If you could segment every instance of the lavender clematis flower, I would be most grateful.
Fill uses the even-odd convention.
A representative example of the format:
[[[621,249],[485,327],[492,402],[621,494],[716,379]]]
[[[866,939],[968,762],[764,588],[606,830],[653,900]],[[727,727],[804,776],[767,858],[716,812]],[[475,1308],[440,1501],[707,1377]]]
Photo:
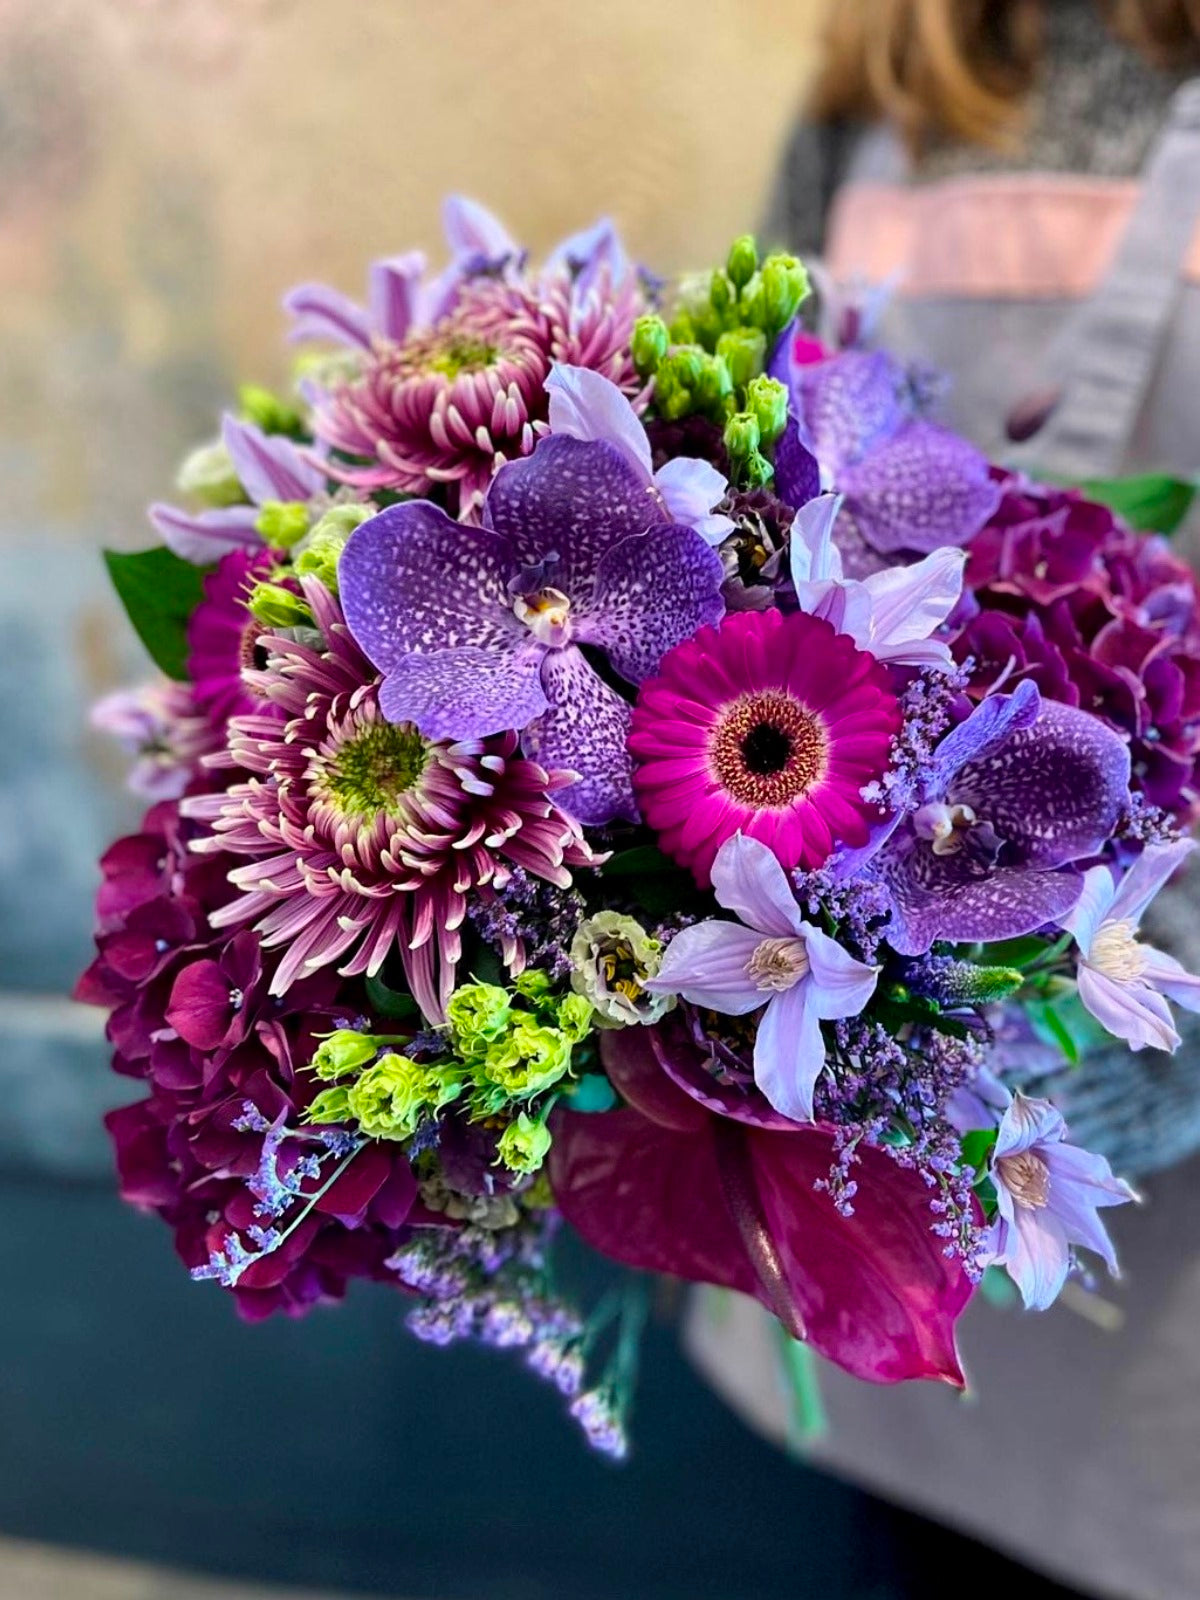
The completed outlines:
[[[799,442],[819,462],[822,484],[844,495],[846,514],[869,545],[885,555],[903,550],[930,553],[944,546],[963,546],[986,522],[999,504],[1000,488],[992,481],[987,459],[964,439],[922,417],[905,369],[887,353],[852,349],[811,365],[782,360],[791,394]]]
[[[523,730],[525,752],[545,766],[577,772],[580,780],[558,797],[563,808],[585,825],[636,816],[626,744],[631,708],[591,667],[579,646],[603,650],[613,670],[632,685],[653,674],[666,651],[722,616],[722,563],[696,532],[670,521],[658,496],[613,444],[561,436],[542,438],[531,455],[502,467],[487,491],[482,529],[466,529],[429,502],[411,501],[391,507],[355,530],[340,559],[339,580],[347,622],[360,647],[385,675],[379,702],[390,720],[414,722],[428,738],[470,739],[509,729]]]
[[[235,549],[258,549],[264,544],[256,525],[260,507],[269,501],[307,501],[325,489],[325,478],[320,468],[283,435],[268,435],[257,427],[226,414],[222,422],[222,438],[237,476],[248,497],[249,504],[192,513],[160,502],[149,507],[150,521],[168,548],[183,559],[202,566],[213,562]]]
[[[1027,934],[1046,924],[1061,923],[1078,901],[1084,880],[1071,864],[1097,854],[1111,835],[1128,793],[1130,762],[1127,746],[1097,718],[1071,707],[1042,700],[1035,686],[1026,680],[1012,695],[989,697],[940,743],[916,793],[916,809],[890,823],[875,866],[890,896],[892,917],[888,940],[900,954],[923,954],[936,941],[996,941]]]
[[[1140,942],[1137,936],[1140,919],[1151,901],[1195,847],[1191,841],[1182,840],[1174,844],[1148,847],[1118,883],[1105,865],[1092,868],[1085,875],[1080,900],[1064,925],[1075,937],[1079,950],[1077,979],[1080,1000],[1111,1034],[1128,1042],[1134,1051],[1147,1047],[1174,1053],[1181,1042],[1166,1000],[1173,1000],[1190,1011],[1200,1011],[1200,978],[1188,973],[1177,959]]]
[[[658,974],[644,986],[656,994],[679,994],[691,1003],[727,1014],[744,1015],[765,1006],[755,1039],[754,1081],[777,1112],[798,1122],[812,1121],[814,1088],[826,1060],[819,1022],[855,1015],[863,1009],[875,989],[879,969],[862,963],[802,917],[782,866],[767,845],[739,833],[722,845],[712,868],[713,887],[719,903],[743,919],[738,923],[714,919],[683,929],[670,943]]]
[[[879,660],[917,667],[952,667],[953,661],[948,645],[931,636],[953,611],[961,593],[966,554],[953,546],[939,549],[909,566],[884,568],[860,580],[843,578],[842,559],[833,538],[842,497],[825,494],[812,500],[797,513],[791,532],[789,568],[801,610],[823,618]]]
[[[692,527],[711,545],[719,544],[734,528],[733,518],[713,511],[728,492],[728,481],[709,461],[676,457],[654,472],[649,438],[632,405],[618,387],[602,374],[589,369],[556,364],[545,384],[550,396],[549,423],[551,434],[608,443],[620,452],[651,493],[657,495],[673,522]]]
[[[1061,1116],[1048,1101],[1029,1098],[1017,1092],[1001,1120],[990,1164],[999,1209],[993,1229],[994,1262],[1007,1268],[1029,1309],[1045,1309],[1058,1297],[1070,1268],[1072,1244],[1098,1252],[1114,1276],[1118,1264],[1111,1240],[1097,1214],[1098,1208],[1125,1203],[1137,1197],[1127,1183],[1114,1177],[1107,1159],[1066,1143],[1066,1128]]]

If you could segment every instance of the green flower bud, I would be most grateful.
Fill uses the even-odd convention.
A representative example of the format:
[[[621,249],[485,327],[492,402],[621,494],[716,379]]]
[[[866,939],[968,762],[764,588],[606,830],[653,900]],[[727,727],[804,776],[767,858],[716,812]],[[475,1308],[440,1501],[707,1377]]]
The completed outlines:
[[[436,1101],[436,1075],[405,1056],[388,1053],[367,1069],[348,1087],[347,1094],[349,1109],[363,1133],[372,1138],[399,1139],[410,1137]]]
[[[808,291],[808,277],[803,265],[796,257],[782,253],[769,256],[763,263],[760,273],[762,293],[759,325],[772,337],[782,331],[791,321]]]
[[[758,451],[761,440],[761,430],[756,416],[750,412],[737,412],[727,420],[724,431],[724,441],[732,464],[738,466]]]
[[[332,1080],[346,1076],[369,1063],[377,1053],[377,1041],[371,1036],[351,1029],[339,1029],[324,1037],[310,1063],[310,1069],[321,1079]]]
[[[781,382],[763,374],[752,379],[746,386],[746,407],[755,417],[759,425],[762,443],[769,446],[775,443],[784,431],[787,422],[789,398],[787,387]]]
[[[552,1143],[551,1134],[544,1124],[523,1112],[503,1130],[498,1143],[498,1162],[514,1173],[528,1176],[541,1168]]]
[[[597,1027],[620,1027],[656,1022],[674,1003],[674,997],[647,994],[643,985],[658,974],[662,959],[662,947],[634,918],[611,910],[601,910],[581,923],[571,944],[572,989],[594,1007]]]
[[[723,320],[727,320],[731,311],[736,307],[737,293],[736,287],[724,271],[717,269],[712,274],[709,294],[710,304],[714,312]]]
[[[486,983],[462,985],[452,994],[447,1004],[447,1015],[454,1047],[464,1059],[471,1060],[485,1055],[492,1046],[506,1034],[512,1014],[510,996],[505,989]]]
[[[709,415],[721,415],[726,402],[732,400],[733,384],[727,364],[716,356],[705,355],[699,370],[698,378],[693,392],[697,409]]]
[[[180,492],[210,508],[222,508],[244,503],[247,497],[235,471],[231,457],[223,442],[218,440],[192,450],[180,465],[176,477],[176,484]]]
[[[589,1032],[595,1008],[590,998],[580,993],[573,993],[564,997],[558,1008],[558,1026],[571,1043],[579,1043]]]
[[[679,420],[691,414],[694,408],[694,402],[691,390],[681,383],[668,358],[659,367],[655,375],[654,401],[660,416],[669,421]]]
[[[652,375],[668,352],[670,337],[666,324],[660,316],[652,314],[639,316],[634,325],[631,340],[631,352],[636,369],[643,378]]]
[[[758,269],[758,255],[756,241],[752,235],[743,235],[736,239],[731,246],[727,260],[726,269],[729,278],[739,291],[743,289]]]
[[[266,544],[276,549],[289,549],[308,533],[310,517],[307,505],[302,502],[267,501],[263,504],[255,521],[255,527]]]
[[[247,384],[239,387],[239,411],[242,419],[255,425],[268,434],[283,434],[293,437],[302,437],[304,432],[304,421],[299,411],[292,405],[262,386]]]
[[[518,994],[536,1002],[550,995],[553,987],[552,981],[543,970],[535,968],[528,968],[516,979],[514,987]]]
[[[351,533],[364,522],[376,514],[374,507],[357,503],[332,505],[318,520],[293,552],[293,568],[298,575],[314,577],[333,594],[338,594],[337,568],[341,553]]]
[[[739,472],[739,481],[744,488],[751,490],[766,487],[774,479],[774,466],[761,452],[756,451],[741,464]]]
[[[477,1070],[484,1081],[498,1087],[508,1098],[530,1098],[552,1086],[570,1069],[572,1040],[557,1028],[540,1023],[529,1013],[513,1012],[507,1032],[477,1064]]]
[[[351,1111],[347,1086],[339,1085],[318,1092],[303,1115],[309,1123],[321,1124],[336,1124],[351,1121],[354,1115]]]
[[[729,372],[734,389],[743,390],[758,374],[762,373],[766,355],[766,337],[762,330],[755,328],[740,328],[724,332],[718,341],[717,354],[724,362]]]
[[[271,629],[283,629],[311,625],[314,619],[311,610],[303,598],[284,586],[266,581],[260,581],[254,585],[246,602],[247,608],[257,621]]]

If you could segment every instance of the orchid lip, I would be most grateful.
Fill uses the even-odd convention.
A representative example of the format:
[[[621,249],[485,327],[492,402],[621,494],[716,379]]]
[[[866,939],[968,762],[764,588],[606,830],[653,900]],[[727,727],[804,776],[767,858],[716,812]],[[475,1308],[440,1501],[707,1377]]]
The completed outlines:
[[[563,648],[570,642],[572,634],[571,615],[571,600],[560,589],[547,587],[527,595],[516,595],[513,604],[514,614],[529,630],[538,643],[550,648]]]

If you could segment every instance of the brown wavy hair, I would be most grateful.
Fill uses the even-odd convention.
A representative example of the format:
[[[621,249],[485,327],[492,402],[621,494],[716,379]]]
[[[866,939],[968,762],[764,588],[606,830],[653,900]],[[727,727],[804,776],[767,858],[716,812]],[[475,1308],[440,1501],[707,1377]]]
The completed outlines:
[[[826,58],[812,97],[811,112],[820,121],[885,118],[898,126],[911,146],[919,148],[939,137],[1005,148],[1020,142],[1026,98],[1042,63],[1044,8],[1055,0],[836,0],[826,34]],[[1158,65],[1173,67],[1200,65],[1200,0],[1096,0],[1098,14],[1112,31]]]

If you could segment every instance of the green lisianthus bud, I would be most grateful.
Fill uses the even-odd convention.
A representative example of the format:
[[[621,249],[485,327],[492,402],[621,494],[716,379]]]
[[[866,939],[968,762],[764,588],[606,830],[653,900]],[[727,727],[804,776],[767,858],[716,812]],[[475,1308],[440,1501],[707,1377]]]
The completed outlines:
[[[263,504],[255,521],[255,527],[266,544],[276,549],[289,549],[308,533],[310,520],[308,506],[302,502],[267,501]]]
[[[746,385],[746,407],[758,421],[762,443],[768,446],[774,444],[783,433],[787,422],[789,399],[788,391],[784,383],[760,373]]]
[[[694,400],[691,390],[681,382],[668,356],[659,366],[654,379],[654,403],[661,417],[669,421],[679,420],[691,414],[694,407]]]
[[[732,463],[737,467],[758,451],[761,441],[761,429],[756,416],[750,411],[737,412],[727,420],[724,431],[724,441]]]
[[[304,1114],[306,1120],[311,1123],[320,1124],[336,1124],[354,1120],[350,1107],[348,1089],[342,1084],[320,1091],[310,1103]]]
[[[484,1056],[494,1044],[506,1034],[512,1014],[510,996],[504,988],[486,983],[461,985],[451,996],[447,1004],[447,1017],[454,1046],[463,1059],[472,1060]]]
[[[595,1008],[590,998],[581,993],[573,993],[564,997],[558,1007],[558,1026],[570,1042],[577,1043],[585,1038],[590,1029]]]
[[[557,1028],[540,1023],[529,1013],[513,1012],[505,1036],[491,1046],[486,1055],[477,1064],[477,1069],[485,1081],[498,1087],[510,1098],[529,1098],[544,1091],[563,1077],[570,1067],[572,1040]]]
[[[222,508],[244,503],[247,497],[234,468],[233,462],[222,440],[216,440],[191,451],[183,460],[176,475],[176,485],[180,492],[209,508]]]
[[[698,409],[709,415],[721,415],[726,402],[731,399],[733,392],[733,382],[726,362],[715,355],[706,355],[700,367],[697,382],[694,389],[694,398]]]
[[[540,1169],[551,1146],[552,1136],[543,1123],[523,1112],[504,1129],[498,1141],[498,1162],[514,1173],[528,1176]]]
[[[331,506],[318,520],[293,552],[293,568],[298,575],[314,577],[333,594],[338,594],[337,568],[341,553],[351,533],[365,521],[376,514],[373,507],[354,502]]]
[[[736,305],[737,295],[736,287],[726,273],[718,268],[712,274],[709,296],[711,308],[722,320],[726,320]]]
[[[754,451],[741,465],[738,479],[744,488],[751,490],[766,487],[774,479],[774,466],[760,451]]]
[[[377,1053],[377,1041],[370,1035],[352,1029],[338,1029],[323,1038],[310,1063],[310,1068],[320,1079],[333,1080],[349,1075],[372,1061]]]
[[[660,316],[653,314],[645,314],[636,319],[631,338],[631,352],[636,369],[643,378],[652,376],[669,350],[670,335],[666,324]]]
[[[550,995],[553,987],[550,977],[542,969],[528,968],[516,979],[514,987],[517,993],[526,998],[538,1002]]]
[[[303,598],[284,586],[266,581],[260,581],[254,585],[246,602],[247,608],[255,619],[265,627],[273,629],[284,629],[311,625],[313,621],[312,611]]]
[[[743,289],[758,269],[758,255],[756,241],[752,235],[742,235],[733,242],[727,259],[726,270],[729,278],[739,291]]]
[[[405,1056],[388,1053],[367,1069],[348,1087],[347,1096],[350,1113],[357,1121],[363,1133],[373,1138],[398,1139],[410,1137],[436,1100],[436,1075]]]
[[[743,390],[758,375],[762,373],[766,355],[766,337],[760,328],[739,328],[722,333],[717,345],[717,354],[724,362],[729,372],[734,389]]]
[[[808,276],[801,262],[795,256],[780,253],[769,256],[763,263],[760,272],[762,294],[759,326],[771,337],[776,336],[790,323],[808,292]]]
[[[255,425],[268,434],[283,434],[292,437],[304,436],[304,421],[300,412],[292,405],[262,386],[246,383],[239,388],[239,411],[242,419]]]

